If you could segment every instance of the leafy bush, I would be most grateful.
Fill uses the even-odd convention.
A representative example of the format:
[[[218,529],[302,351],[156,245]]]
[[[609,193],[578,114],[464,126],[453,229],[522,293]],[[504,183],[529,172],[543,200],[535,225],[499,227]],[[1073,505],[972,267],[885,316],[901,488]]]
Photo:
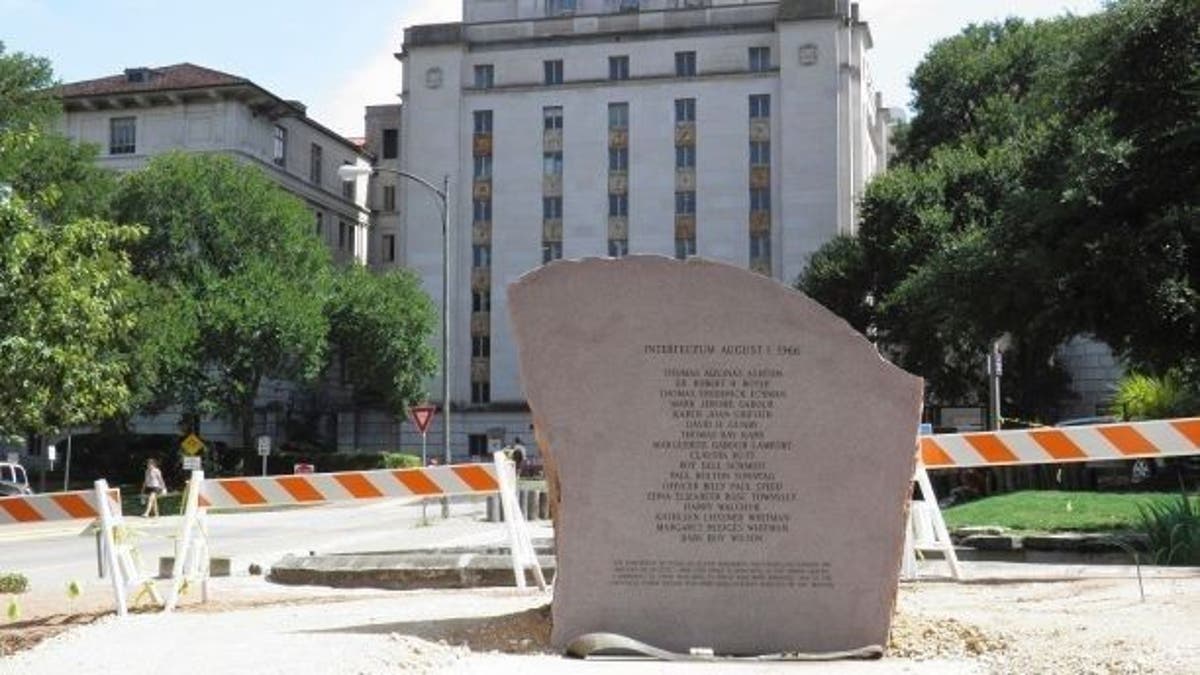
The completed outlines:
[[[389,469],[396,469],[421,468],[421,457],[406,453],[388,453],[383,456],[383,467]]]
[[[27,577],[19,573],[4,573],[0,575],[0,593],[7,594],[19,594],[27,591],[29,585]]]
[[[1165,503],[1140,505],[1142,528],[1149,538],[1149,547],[1153,562],[1159,565],[1190,566],[1200,565],[1200,501],[1190,498],[1182,489],[1178,500]]]
[[[1178,371],[1171,370],[1161,377],[1139,373],[1131,373],[1120,380],[1114,403],[1114,413],[1131,420],[1142,419],[1158,419],[1174,417],[1188,416],[1200,410],[1200,396]]]

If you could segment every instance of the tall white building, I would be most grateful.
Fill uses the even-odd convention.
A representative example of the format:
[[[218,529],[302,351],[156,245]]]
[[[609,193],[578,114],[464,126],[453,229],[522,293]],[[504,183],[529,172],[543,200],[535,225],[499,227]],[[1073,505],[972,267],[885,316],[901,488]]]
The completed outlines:
[[[867,25],[847,0],[464,0],[462,23],[414,26],[405,30],[400,166],[437,183],[448,174],[452,191],[450,272],[452,443],[456,456],[485,449],[489,436],[533,442],[507,310],[506,287],[524,273],[554,259],[646,253],[680,257],[696,255],[745,267],[790,284],[798,277],[813,252],[834,235],[856,230],[855,204],[869,178],[887,163],[887,115],[872,87],[866,54],[873,42]],[[421,186],[399,182],[398,263],[416,271],[440,303],[442,279],[442,236],[437,202]]]

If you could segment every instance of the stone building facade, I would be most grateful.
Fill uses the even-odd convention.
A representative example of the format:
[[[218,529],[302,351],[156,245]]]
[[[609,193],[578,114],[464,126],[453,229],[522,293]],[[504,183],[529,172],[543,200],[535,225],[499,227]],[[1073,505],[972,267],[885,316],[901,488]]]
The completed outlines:
[[[463,22],[406,28],[399,58],[404,65],[400,165],[436,183],[448,175],[452,191],[450,283],[452,445],[457,456],[484,451],[490,439],[532,441],[504,289],[525,272],[558,259],[638,253],[680,257],[696,255],[741,266],[790,284],[798,277],[813,252],[834,235],[856,231],[855,205],[870,177],[887,166],[889,117],[873,87],[867,56],[873,38],[857,7],[843,0],[641,0],[463,0]],[[407,181],[398,184],[397,263],[414,270],[440,304],[442,279],[442,237],[436,203]]]

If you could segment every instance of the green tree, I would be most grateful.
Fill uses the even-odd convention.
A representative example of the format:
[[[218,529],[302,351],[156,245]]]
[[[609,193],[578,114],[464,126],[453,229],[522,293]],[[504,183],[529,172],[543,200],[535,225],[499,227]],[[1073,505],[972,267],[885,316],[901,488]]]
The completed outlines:
[[[1092,17],[1069,16],[1030,24],[1017,20],[971,27],[935,45],[912,77],[917,113],[903,140],[904,163],[874,181],[865,193],[856,247],[835,241],[818,253],[799,286],[853,321],[875,325],[889,354],[930,381],[934,396],[953,399],[982,390],[981,354],[994,337],[1008,332],[1015,342],[1005,374],[1006,410],[1044,419],[1064,379],[1052,360],[1055,347],[1071,334],[1094,334],[1112,345],[1129,362],[1162,372],[1176,365],[1195,379],[1200,372],[1200,306],[1197,254],[1200,249],[1200,168],[1200,4],[1184,0],[1125,0]],[[869,292],[878,300],[865,318],[859,299]]]
[[[357,403],[361,405],[380,405],[402,416],[408,405],[425,398],[424,381],[436,368],[436,356],[428,341],[437,320],[433,304],[422,290],[418,279],[408,271],[392,271],[380,274],[373,273],[356,264],[338,270],[328,311],[331,349],[329,353],[340,362],[347,382],[353,386]]]
[[[124,413],[130,402],[128,379],[131,330],[134,324],[136,290],[126,249],[141,234],[137,228],[118,226],[104,220],[105,204],[114,184],[110,174],[93,166],[95,151],[47,131],[58,109],[50,91],[54,76],[47,60],[18,53],[7,53],[0,43],[0,182],[7,190],[0,197],[0,435],[42,434]]]
[[[0,41],[0,133],[17,130],[27,130],[31,127],[39,127],[56,112],[57,106],[48,89],[54,84],[53,71],[47,59],[27,55],[20,52],[6,53],[4,44]]]
[[[254,401],[264,378],[305,382],[317,378],[324,362],[328,321],[324,313],[331,291],[331,268],[327,251],[311,233],[311,215],[301,202],[272,183],[261,171],[224,156],[173,154],[154,158],[145,169],[124,177],[113,206],[119,220],[144,225],[148,234],[132,249],[136,273],[153,287],[143,292],[141,346],[134,358],[139,373],[149,373],[138,400],[179,404],[193,414],[227,413],[241,427],[243,445],[252,446]]]
[[[134,322],[132,281],[126,248],[140,235],[137,228],[116,226],[100,220],[85,219],[54,225],[39,220],[18,195],[0,206],[0,434],[45,433],[119,414],[129,402],[127,342]]]

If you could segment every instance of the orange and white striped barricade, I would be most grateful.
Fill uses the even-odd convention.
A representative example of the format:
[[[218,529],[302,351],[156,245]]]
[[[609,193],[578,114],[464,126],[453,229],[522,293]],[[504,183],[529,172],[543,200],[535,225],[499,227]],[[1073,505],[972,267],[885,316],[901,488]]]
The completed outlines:
[[[949,545],[952,573],[958,580],[957,559],[951,557],[953,549],[939,508],[928,479],[928,470],[1070,463],[1078,462],[1180,457],[1200,455],[1200,417],[1067,427],[1048,427],[1028,429],[920,436],[916,478],[925,496],[924,515],[930,519],[935,530],[934,547],[939,548]],[[915,573],[915,559],[906,542],[904,570]],[[910,509],[910,530],[920,526],[912,521],[914,509]]]
[[[1181,457],[1200,454],[1200,417],[1071,427],[1054,427],[987,432],[925,436],[920,439],[921,462],[930,470],[956,468],[985,467],[1132,459]]]
[[[200,515],[210,508],[238,508],[283,505],[312,505],[331,502],[385,499],[500,495],[516,504],[516,485],[515,474],[502,488],[499,465],[479,463],[407,469],[215,479],[202,480],[196,512]],[[542,574],[536,558],[522,554],[522,545],[511,532],[521,533],[528,540],[527,524],[522,519],[511,526],[510,536],[515,570],[530,564],[536,567],[535,576],[541,579]],[[523,587],[523,574],[517,574],[517,585]],[[544,580],[538,583],[544,588]]]
[[[194,584],[200,584],[202,602],[207,602],[210,562],[207,541],[207,508],[200,506],[200,488],[204,481],[203,470],[193,470],[185,491],[183,514],[177,535],[169,588],[163,608],[165,612],[171,612],[177,607],[180,597]]]
[[[161,604],[162,599],[153,581],[143,570],[139,552],[133,540],[133,534],[124,521],[118,501],[116,508],[103,496],[110,492],[106,480],[102,479],[94,482],[94,493],[99,513],[102,546],[113,586],[118,616],[127,615],[130,593],[137,592],[136,598],[144,593],[149,594],[154,602]]]
[[[100,517],[99,499],[93,490],[53,493],[6,497],[0,497],[0,526],[74,520],[94,520]],[[113,509],[120,512],[120,492],[114,489],[108,492],[108,501]]]

